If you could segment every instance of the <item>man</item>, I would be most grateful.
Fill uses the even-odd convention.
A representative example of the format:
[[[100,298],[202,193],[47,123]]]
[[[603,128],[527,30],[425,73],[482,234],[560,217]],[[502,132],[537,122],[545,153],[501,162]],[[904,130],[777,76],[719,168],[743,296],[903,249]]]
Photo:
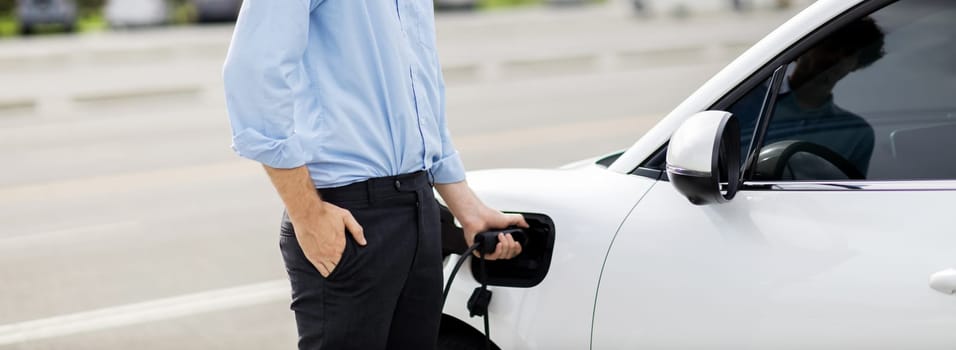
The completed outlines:
[[[438,208],[431,189],[432,182],[462,226],[469,245],[477,232],[512,226],[528,227],[521,215],[505,215],[482,204],[465,183],[464,168],[446,129],[444,88],[436,50],[431,0],[244,0],[224,69],[228,110],[233,130],[233,148],[242,156],[262,163],[286,207],[280,245],[292,288],[292,308],[296,315],[300,349],[434,349],[439,325],[442,282]],[[521,247],[509,236],[501,236],[492,259],[508,259],[520,253]]]
[[[794,140],[810,142],[825,147],[847,160],[861,177],[867,174],[874,146],[875,135],[872,126],[863,118],[838,106],[834,100],[834,91],[838,83],[852,73],[870,66],[884,57],[884,34],[872,18],[864,18],[848,24],[836,31],[801,55],[790,67],[787,78],[783,81],[763,144],[770,145],[776,142]],[[740,118],[744,140],[741,147],[748,147],[758,113],[767,90],[766,85],[757,88],[729,109]],[[790,173],[789,180],[822,179],[833,176],[827,167],[804,165],[790,171],[820,168],[821,172],[799,173]]]

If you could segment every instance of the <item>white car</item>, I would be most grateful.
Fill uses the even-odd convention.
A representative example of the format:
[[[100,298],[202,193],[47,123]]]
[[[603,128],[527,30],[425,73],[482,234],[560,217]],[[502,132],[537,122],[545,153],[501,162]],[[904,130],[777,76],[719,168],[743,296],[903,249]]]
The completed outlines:
[[[526,213],[532,226],[524,253],[514,260],[488,263],[487,281],[493,294],[490,304],[490,337],[497,348],[512,349],[956,349],[956,163],[956,0],[820,0],[763,39],[695,92],[625,152],[556,170],[494,170],[469,173],[469,182],[485,202],[504,211]],[[470,317],[465,304],[478,284],[477,263],[471,261],[457,275],[444,308],[441,348],[484,348],[483,319]],[[464,243],[445,212],[446,252],[461,253]],[[446,259],[446,280],[458,256],[451,253]]]
[[[106,4],[104,11],[105,18],[110,25],[115,28],[127,28],[159,25],[168,22],[171,10],[170,5],[166,0],[109,0]]]

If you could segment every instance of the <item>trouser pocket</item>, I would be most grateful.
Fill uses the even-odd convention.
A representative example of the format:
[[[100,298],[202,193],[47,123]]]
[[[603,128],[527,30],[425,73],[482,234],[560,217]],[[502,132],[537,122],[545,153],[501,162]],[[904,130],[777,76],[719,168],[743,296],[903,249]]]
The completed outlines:
[[[291,223],[286,216],[283,220],[280,231],[280,248],[284,262],[290,275],[294,272],[308,272],[321,275],[318,270],[306,256],[296,236],[295,231]],[[351,233],[346,230],[344,233],[345,245],[339,260],[328,276],[323,278],[330,280],[335,280],[342,271],[348,268],[349,263],[357,252],[357,244],[354,240]]]

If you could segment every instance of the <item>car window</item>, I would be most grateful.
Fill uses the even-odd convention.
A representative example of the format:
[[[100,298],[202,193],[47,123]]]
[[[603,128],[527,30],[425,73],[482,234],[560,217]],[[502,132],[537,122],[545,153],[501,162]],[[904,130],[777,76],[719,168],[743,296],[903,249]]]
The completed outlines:
[[[803,53],[790,64],[776,101],[752,176],[753,180],[794,181],[862,179],[880,180],[956,179],[956,106],[956,1],[936,0],[903,0],[888,6],[866,17],[846,24]],[[744,145],[748,144],[758,111],[769,84],[764,83],[754,89],[729,109],[741,120]]]
[[[751,142],[755,134],[756,125],[764,102],[770,88],[771,78],[769,78],[752,89],[726,110],[733,114],[738,120],[740,126],[741,142],[741,156],[739,159],[743,160],[747,159],[747,153],[751,146]]]

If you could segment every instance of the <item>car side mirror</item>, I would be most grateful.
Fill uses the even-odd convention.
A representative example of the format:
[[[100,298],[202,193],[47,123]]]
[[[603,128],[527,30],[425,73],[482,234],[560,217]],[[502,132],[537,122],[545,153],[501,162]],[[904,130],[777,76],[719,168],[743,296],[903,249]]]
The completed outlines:
[[[727,202],[733,198],[740,184],[740,127],[736,117],[729,112],[719,111],[708,111],[695,114],[686,120],[673,135],[669,143],[666,158],[668,176],[674,187],[692,203],[698,205]]]

